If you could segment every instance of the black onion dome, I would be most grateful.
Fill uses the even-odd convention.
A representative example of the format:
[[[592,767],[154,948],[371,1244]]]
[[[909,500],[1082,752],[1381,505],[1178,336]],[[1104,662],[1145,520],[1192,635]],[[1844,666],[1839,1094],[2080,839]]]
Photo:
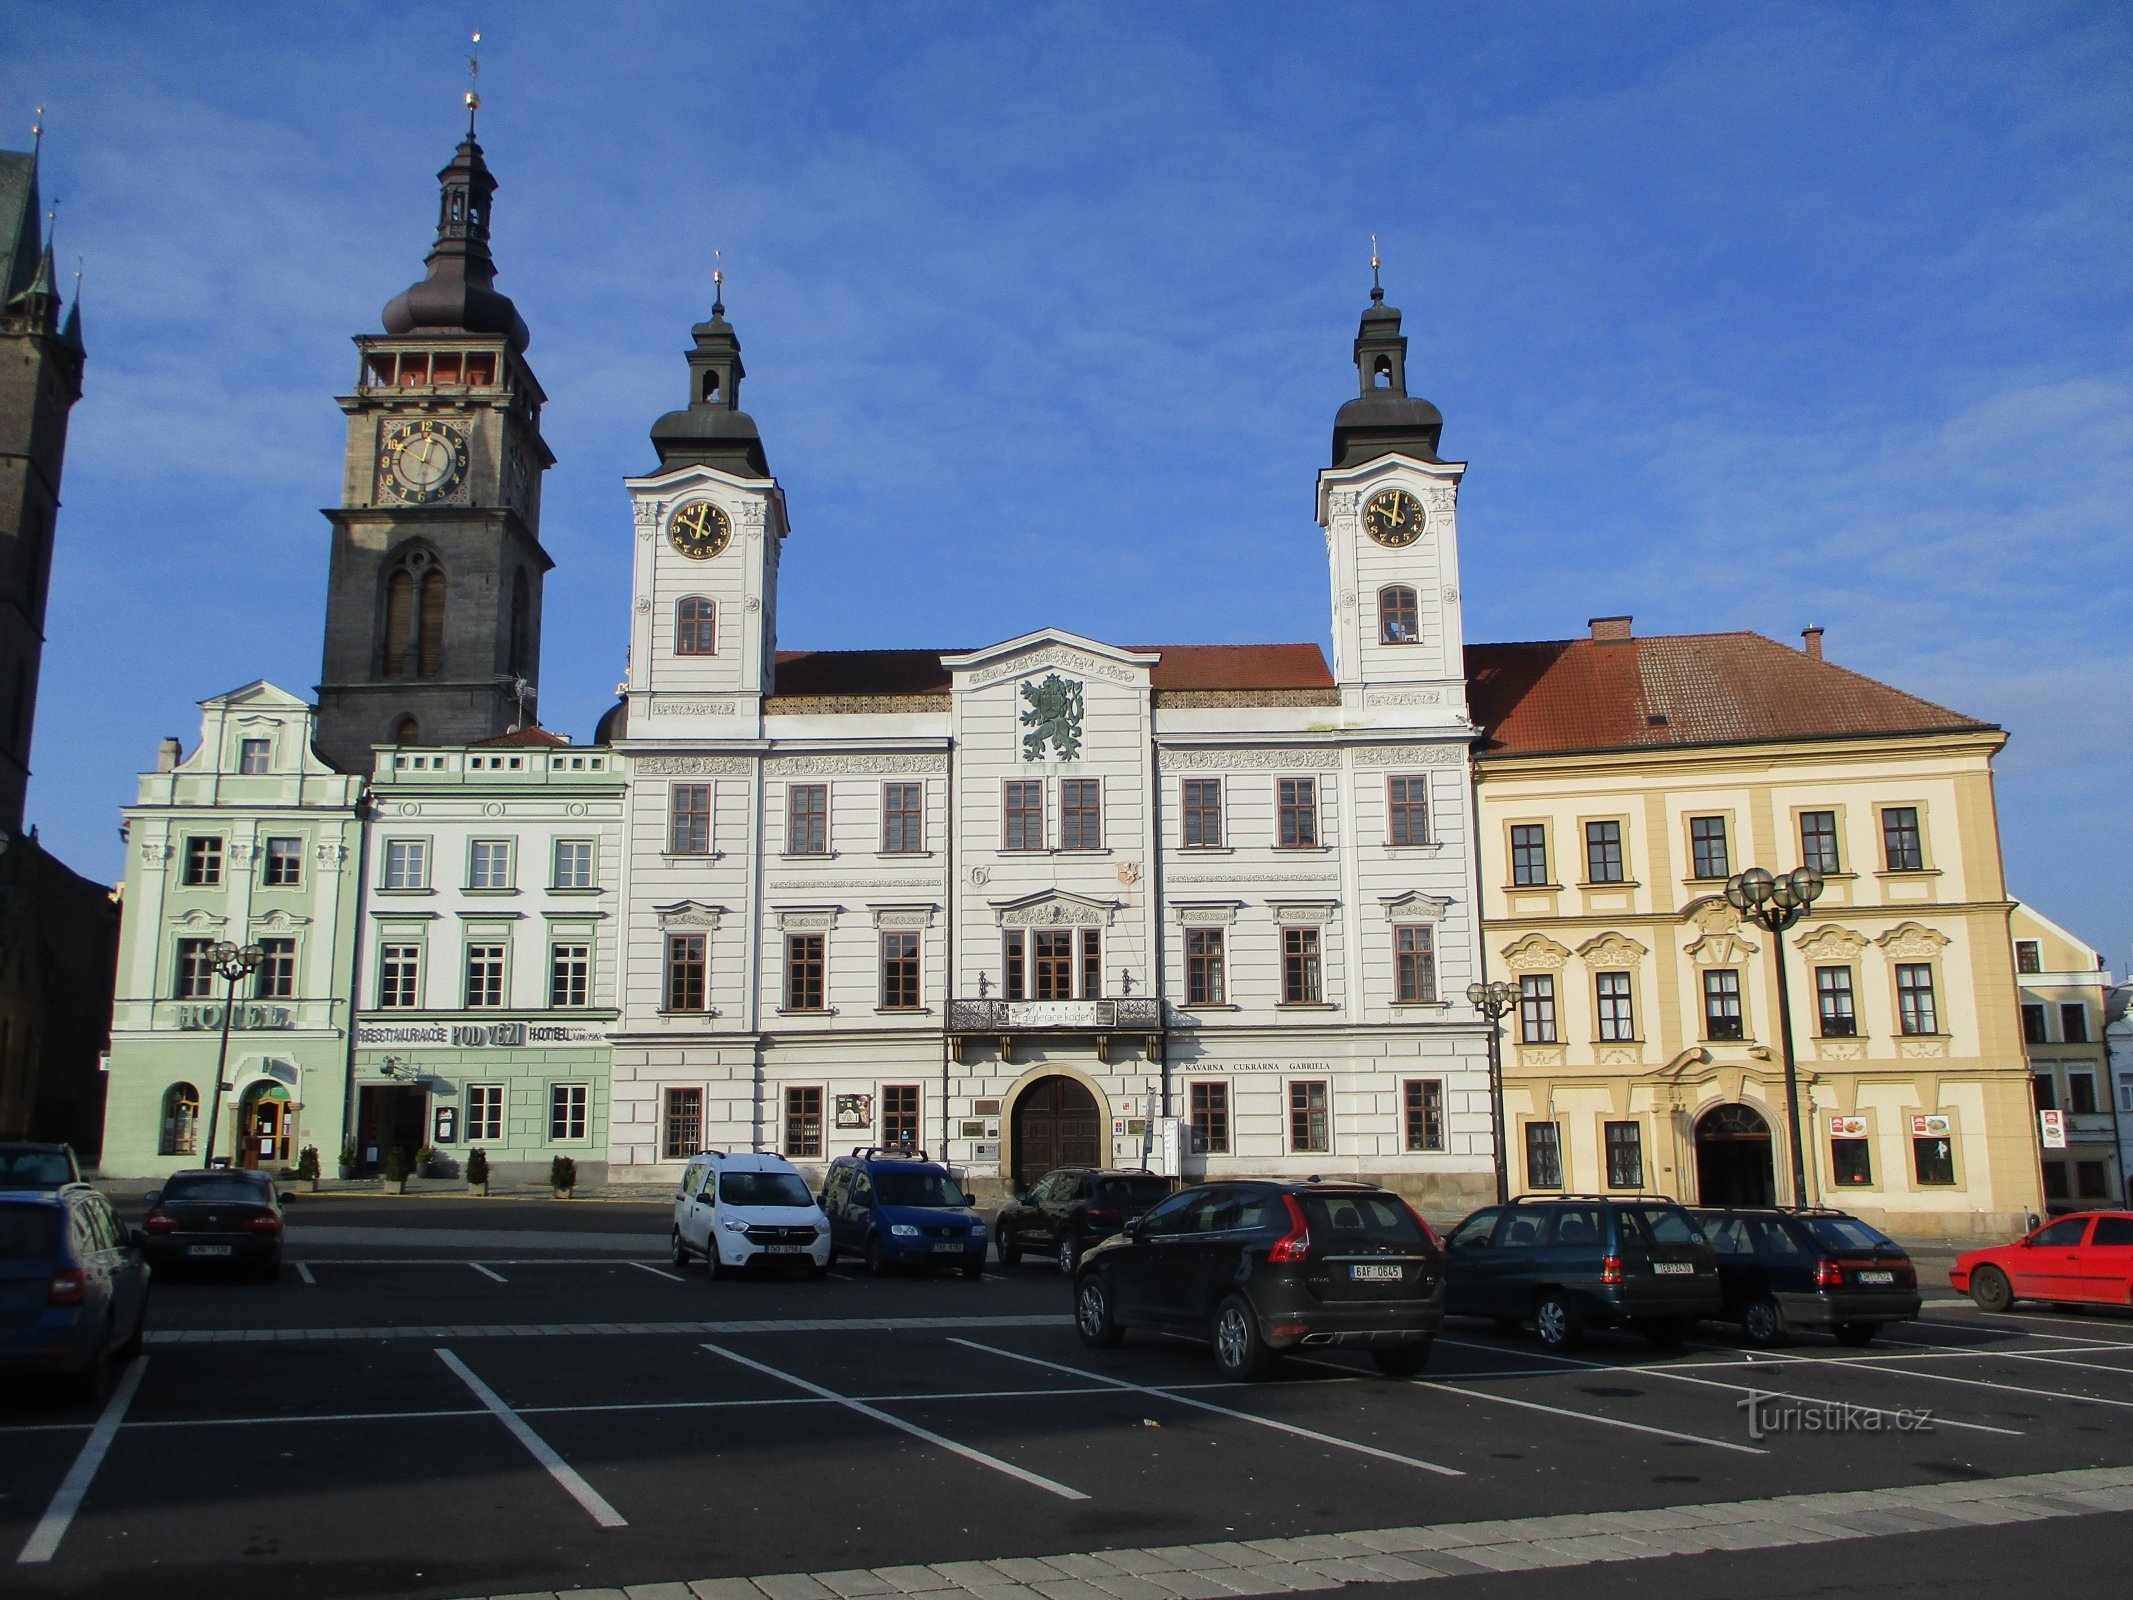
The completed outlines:
[[[454,332],[504,336],[514,352],[524,352],[531,338],[512,300],[492,286],[497,268],[489,251],[490,204],[497,185],[470,130],[447,167],[438,174],[441,192],[437,239],[427,260],[427,276],[388,302],[381,318],[387,335]]]
[[[1370,306],[1362,314],[1353,352],[1361,387],[1359,395],[1345,403],[1336,414],[1332,445],[1332,465],[1336,468],[1357,465],[1387,454],[1399,454],[1427,462],[1439,461],[1437,452],[1444,420],[1438,408],[1427,399],[1407,394],[1404,366],[1408,340],[1401,334],[1401,312],[1384,303],[1382,288],[1373,288]]]
[[[686,354],[690,372],[690,405],[659,417],[650,432],[662,469],[688,465],[708,465],[745,477],[766,478],[770,476],[756,423],[738,407],[739,386],[745,375],[737,334],[725,318],[723,305],[715,302],[711,319],[692,328],[694,348]]]

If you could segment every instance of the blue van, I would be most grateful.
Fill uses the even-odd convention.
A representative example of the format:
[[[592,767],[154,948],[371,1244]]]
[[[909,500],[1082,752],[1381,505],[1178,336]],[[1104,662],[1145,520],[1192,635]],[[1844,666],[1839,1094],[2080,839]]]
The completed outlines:
[[[980,1278],[984,1271],[988,1237],[985,1221],[975,1209],[975,1197],[961,1189],[945,1168],[928,1160],[923,1149],[878,1147],[855,1148],[850,1155],[836,1158],[828,1168],[820,1203],[831,1229],[831,1260],[842,1254],[862,1257],[871,1273],[880,1274],[895,1266],[942,1265],[959,1267],[966,1278]]]

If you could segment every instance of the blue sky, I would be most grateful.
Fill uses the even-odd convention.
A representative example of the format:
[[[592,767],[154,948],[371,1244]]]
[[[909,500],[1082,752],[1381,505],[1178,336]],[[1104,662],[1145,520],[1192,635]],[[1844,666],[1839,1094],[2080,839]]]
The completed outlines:
[[[194,701],[262,675],[304,694],[316,683],[327,546],[357,334],[421,271],[440,168],[458,133],[466,33],[484,28],[482,138],[499,178],[494,247],[550,398],[544,719],[584,739],[623,668],[630,528],[621,479],[650,465],[649,423],[684,398],[682,351],[720,248],[751,375],[743,392],[793,509],[780,615],[786,645],[973,645],[1050,622],[1119,642],[1324,639],[1328,598],[1312,502],[1379,233],[1390,299],[1407,313],[1412,384],[1444,409],[1446,454],[1472,462],[1461,507],[1467,624],[1476,640],[1574,636],[1593,614],[1634,612],[1640,633],[1826,625],[1831,658],[2011,729],[1998,784],[2009,885],[2124,965],[2131,940],[2133,598],[2133,10],[2105,5],[602,4],[251,6],[0,1],[0,111],[18,148],[41,100],[63,259],[84,258],[91,367],[70,444],[30,809],[49,843],[87,872],[118,875],[117,811],[164,733],[196,736]]]

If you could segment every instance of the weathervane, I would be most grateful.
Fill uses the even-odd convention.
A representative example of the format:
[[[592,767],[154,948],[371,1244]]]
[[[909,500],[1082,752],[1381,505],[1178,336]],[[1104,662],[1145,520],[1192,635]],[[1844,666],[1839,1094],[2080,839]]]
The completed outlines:
[[[475,117],[481,104],[478,91],[479,59],[477,54],[470,54],[468,59],[469,87],[463,99],[469,111],[469,137],[473,135],[475,127]],[[478,30],[471,34],[471,43],[478,48],[482,35]]]
[[[712,275],[714,286],[714,297],[713,316],[720,316],[724,314],[722,295],[723,278],[722,265],[722,252],[718,249],[714,249],[714,270]]]
[[[1381,261],[1378,244],[1378,237],[1374,232],[1371,236],[1371,266],[1373,274],[1373,299],[1382,299],[1383,293],[1380,278]]]
[[[32,130],[33,144],[33,163],[37,155],[41,154],[41,142],[44,132],[43,121],[46,109],[42,104],[35,108]]]

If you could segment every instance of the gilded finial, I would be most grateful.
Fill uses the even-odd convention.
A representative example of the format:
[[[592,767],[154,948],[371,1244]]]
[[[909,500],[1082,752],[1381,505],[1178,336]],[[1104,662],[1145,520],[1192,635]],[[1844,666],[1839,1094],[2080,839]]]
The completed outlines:
[[[41,154],[41,143],[44,132],[43,120],[46,112],[44,105],[38,105],[35,110],[31,131],[33,139],[33,163],[37,156]]]
[[[1371,267],[1373,276],[1372,301],[1380,303],[1383,299],[1383,292],[1380,277],[1381,260],[1379,252],[1378,237],[1374,232],[1371,236]]]
[[[468,134],[471,139],[475,130],[475,118],[481,103],[478,91],[479,60],[477,54],[470,54],[468,60],[469,86],[463,97],[469,112]],[[471,44],[478,47],[482,36],[478,30],[471,34]]]
[[[723,278],[722,263],[722,252],[714,248],[714,270],[712,275],[714,286],[714,300],[713,313],[714,317],[723,316],[725,310],[722,295]]]
[[[47,228],[45,247],[48,252],[52,248],[56,235],[56,219],[60,198],[55,196],[52,200],[45,216]]]

